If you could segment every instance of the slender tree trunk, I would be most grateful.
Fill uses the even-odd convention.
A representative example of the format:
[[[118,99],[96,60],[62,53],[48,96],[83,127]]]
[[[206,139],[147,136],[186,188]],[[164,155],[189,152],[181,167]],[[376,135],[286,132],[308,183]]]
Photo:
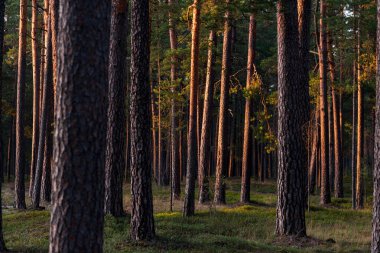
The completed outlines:
[[[320,103],[320,107],[321,145],[321,197],[320,202],[322,205],[329,204],[331,201],[330,191],[329,174],[329,152],[328,129],[328,114],[327,91],[327,47],[326,24],[326,4],[325,0],[320,0],[320,10],[321,14],[320,21],[320,32],[319,59],[320,81],[320,92],[319,97]]]
[[[307,156],[307,152],[303,137],[303,126],[305,110],[301,105],[305,105],[305,88],[300,75],[298,73],[302,71],[299,47],[299,34],[297,24],[297,0],[279,0],[277,4],[278,44],[278,93],[279,91],[278,109],[278,196],[276,226],[276,234],[279,236],[286,236],[291,235],[306,236],[305,213],[306,204],[305,201],[306,178]]]
[[[37,0],[32,0],[32,24],[31,28],[32,50],[32,54],[33,76],[33,125],[32,142],[32,146],[30,168],[30,175],[29,196],[32,196],[32,191],[34,184],[35,168],[38,149],[38,145],[39,121],[39,103],[40,103],[39,99],[40,87],[39,83],[40,79],[39,74],[40,74],[39,55],[39,43],[37,38],[38,22],[38,11]]]
[[[316,168],[318,149],[318,128],[317,124],[319,124],[317,122],[314,131],[313,129],[312,146],[311,155],[310,159],[309,170],[308,193],[310,194],[314,194],[316,181]]]
[[[109,59],[108,76],[108,111],[106,147],[105,174],[105,213],[110,214],[116,217],[124,216],[123,203],[123,174],[125,167],[125,141],[126,131],[125,127],[126,117],[125,108],[126,104],[125,100],[126,96],[126,44],[127,18],[128,0],[112,0],[111,11],[111,27]]]
[[[376,68],[377,72],[376,77],[376,115],[375,132],[374,139],[375,137],[374,150],[374,173],[373,208],[372,234],[371,253],[380,253],[380,0],[377,0],[377,35],[376,52],[377,58],[376,64],[377,64]]]
[[[15,207],[18,209],[26,209],[25,196],[25,161],[24,138],[24,125],[25,103],[25,79],[26,57],[26,41],[27,19],[27,0],[20,0],[20,11],[19,34],[19,41],[18,64],[17,87],[16,114],[16,131],[15,174]]]
[[[109,19],[111,3],[107,1],[97,0],[68,0],[60,2],[60,17],[58,37],[59,59],[57,72],[59,76],[57,86],[56,127],[54,137],[54,148],[52,178],[52,200],[53,204],[50,227],[50,253],[63,252],[102,252],[103,244],[104,202],[104,161],[106,141],[106,124],[107,120],[106,107],[108,54],[109,42]]]
[[[0,49],[3,53],[4,31],[4,27],[5,5],[5,0],[0,0]],[[2,157],[4,148],[3,149],[2,132],[3,127],[2,120],[2,107],[0,102],[0,157],[0,172],[3,176],[4,174],[4,165]],[[2,204],[2,200],[1,191],[0,192],[0,252],[4,252],[8,250],[7,249],[5,245],[3,234]],[[2,84],[3,77],[2,70],[3,58],[3,54],[0,54],[0,101],[2,100],[2,96],[3,82]],[[1,186],[2,182],[0,179],[0,190],[2,185]]]
[[[150,96],[150,100],[151,109],[152,121],[152,155],[153,159],[152,164],[153,176],[157,183],[158,178],[158,174],[157,170],[158,166],[157,153],[157,139],[156,120],[155,100],[154,92],[153,79],[153,78],[150,79],[151,98]],[[152,78],[152,68],[150,68],[150,78],[151,76]]]
[[[244,130],[243,145],[242,168],[242,175],[240,200],[242,203],[246,203],[250,202],[250,198],[251,170],[251,162],[250,158],[252,137],[251,123],[251,119],[253,111],[252,104],[252,98],[247,95],[245,103]],[[249,90],[251,89],[252,77],[254,73],[255,52],[256,40],[256,18],[254,12],[250,16],[249,30],[248,41],[247,74],[246,81],[246,89]]]
[[[341,141],[340,135],[341,135],[340,131],[341,129],[340,125],[339,112],[339,107],[336,92],[335,63],[331,38],[329,37],[332,35],[329,35],[328,52],[328,58],[331,86],[332,108],[332,112],[333,138],[334,162],[335,175],[334,180],[334,190],[336,198],[343,198],[343,172],[341,146],[342,146]]]
[[[47,159],[44,155],[45,150],[48,149],[46,140],[48,135],[51,134],[47,131],[49,123],[48,121],[49,113],[50,107],[49,109],[50,103],[48,101],[52,95],[53,84],[52,67],[52,54],[51,39],[50,18],[48,18],[48,22],[46,34],[45,39],[45,49],[46,47],[44,78],[43,95],[42,102],[41,121],[41,125],[39,135],[38,151],[34,184],[32,194],[32,202],[33,208],[37,209],[40,208],[40,199],[42,174],[44,157]]]
[[[198,165],[197,160],[197,139],[196,130],[197,92],[199,84],[199,41],[200,19],[200,4],[199,0],[194,0],[192,8],[193,8],[192,38],[191,53],[190,76],[190,87],[189,118],[187,144],[187,158],[186,179],[185,196],[183,214],[186,217],[194,215],[195,209],[194,196],[195,198],[195,187],[196,173]]]
[[[230,66],[231,50],[231,38],[230,11],[226,10],[224,18],[223,53],[222,60],[221,83],[219,114],[218,134],[217,151],[216,179],[215,183],[214,200],[215,204],[225,204],[225,183],[223,177],[227,172],[228,164],[227,148],[228,126],[228,116],[229,94],[229,86],[230,88],[229,79]],[[230,4],[230,0],[226,0],[226,4]]]
[[[356,72],[357,70],[357,138],[356,161],[356,209],[361,209],[364,207],[363,192],[362,165],[363,166],[362,162],[363,146],[364,129],[363,124],[363,100],[361,76],[360,55],[360,50],[361,45],[360,38],[360,24],[358,24],[357,45],[357,56],[358,58]]]
[[[150,57],[149,44],[149,0],[132,0],[131,31],[132,31],[131,58],[131,101],[130,111],[131,123],[131,156],[135,158],[131,162],[132,207],[131,218],[131,237],[133,241],[150,240],[154,239],[155,235],[153,212],[153,201],[151,180],[152,170],[150,160],[150,127],[151,129],[149,103],[141,103],[141,101],[149,101],[150,96],[149,75],[149,61]]]
[[[180,183],[178,175],[179,174],[178,143],[178,135],[177,124],[178,126],[177,111],[176,98],[175,98],[177,91],[177,66],[178,62],[176,54],[177,46],[177,37],[175,27],[175,22],[173,18],[173,14],[171,10],[169,13],[169,28],[170,46],[172,51],[171,64],[171,90],[173,97],[171,101],[171,128],[170,132],[171,138],[171,148],[170,146],[171,154],[171,183],[173,198],[178,199],[180,196]],[[171,8],[177,4],[176,0],[169,0],[168,3]]]
[[[216,35],[215,31],[211,30],[209,35],[208,44],[208,49],[207,70],[205,91],[203,107],[203,113],[201,135],[201,139],[199,157],[199,168],[198,172],[199,190],[199,203],[202,204],[210,200],[209,191],[209,177],[206,177],[207,170],[210,160],[210,148],[209,143],[211,138],[210,134],[212,111],[213,100],[214,84],[214,69],[215,57]]]

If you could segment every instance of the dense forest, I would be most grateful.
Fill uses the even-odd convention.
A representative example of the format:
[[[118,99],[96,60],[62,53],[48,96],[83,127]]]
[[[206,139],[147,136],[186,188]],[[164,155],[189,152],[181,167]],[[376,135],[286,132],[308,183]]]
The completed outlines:
[[[0,0],[0,225],[0,252],[333,252],[365,252],[380,253],[380,62],[380,0],[78,0]]]

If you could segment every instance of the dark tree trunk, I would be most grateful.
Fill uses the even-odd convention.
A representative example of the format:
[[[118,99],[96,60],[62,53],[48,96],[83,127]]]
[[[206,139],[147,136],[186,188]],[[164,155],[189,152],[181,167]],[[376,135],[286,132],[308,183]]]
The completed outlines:
[[[50,252],[102,252],[103,244],[104,202],[104,167],[106,139],[106,124],[107,120],[106,107],[108,54],[109,50],[109,19],[111,3],[107,1],[97,0],[69,0],[60,2],[60,19],[57,39],[58,43],[58,70],[56,119],[52,176],[52,199],[53,203],[50,228]]]
[[[331,201],[330,191],[329,174],[329,152],[328,129],[328,113],[327,90],[327,47],[326,24],[326,0],[320,0],[320,30],[319,61],[320,79],[319,96],[320,104],[319,102],[320,112],[320,124],[321,132],[320,136],[321,150],[321,195],[320,202],[322,205],[329,204]]]
[[[305,88],[300,75],[298,73],[302,71],[299,48],[297,20],[297,0],[279,0],[277,4],[278,40],[278,58],[279,62],[278,69],[278,90],[279,94],[278,109],[278,197],[276,227],[276,234],[280,236],[289,235],[306,236],[305,213],[305,196],[306,182],[307,152],[303,136],[304,131],[302,122],[305,122],[306,109],[301,106],[306,103],[305,98]]]
[[[19,34],[19,41],[18,64],[17,87],[16,114],[16,136],[15,169],[15,207],[18,209],[26,209],[25,196],[25,166],[24,133],[25,96],[25,79],[26,57],[26,49],[27,11],[27,0],[20,0],[20,11]]]
[[[0,49],[2,53],[3,51],[4,33],[4,26],[5,4],[5,0],[0,0]],[[1,190],[0,192],[0,252],[4,252],[7,251],[5,244],[3,235],[3,231],[2,208],[2,201]],[[2,124],[2,107],[0,102],[0,171],[1,175],[5,174],[4,173],[4,169],[3,165],[4,165],[2,158],[2,153],[4,149],[3,147],[2,134],[3,125]],[[2,96],[2,90],[3,86],[2,79],[3,81],[2,67],[3,59],[3,55],[1,52],[0,57],[0,100],[1,102]],[[0,179],[0,190],[2,182]]]
[[[240,201],[243,203],[248,203],[250,200],[251,168],[251,148],[250,150],[252,140],[251,119],[253,113],[252,102],[252,97],[246,97],[245,106],[244,130],[243,145],[242,168],[241,188]],[[256,39],[256,21],[255,14],[251,14],[250,17],[248,43],[247,73],[246,82],[246,87],[248,91],[251,87],[252,79],[254,72],[255,51]]]
[[[228,126],[228,116],[229,94],[229,88],[230,86],[229,81],[230,62],[231,54],[231,28],[230,21],[231,23],[230,11],[226,10],[224,18],[223,52],[222,61],[221,82],[220,87],[221,91],[220,95],[219,116],[218,132],[217,153],[216,178],[215,184],[214,199],[215,204],[225,204],[225,183],[223,178],[227,172],[228,164],[227,148]],[[230,0],[226,0],[226,4],[230,4]]]
[[[377,58],[377,64],[376,87],[376,115],[375,132],[374,155],[374,175],[373,210],[372,233],[372,238],[371,253],[380,253],[380,61],[380,7],[380,0],[377,0],[377,45],[376,43],[377,51],[376,50]]]
[[[38,151],[37,157],[35,177],[32,194],[32,206],[36,209],[40,207],[41,184],[44,159],[50,159],[45,156],[45,151],[48,147],[46,141],[50,133],[47,130],[50,122],[48,121],[50,108],[48,108],[52,106],[49,102],[49,100],[52,96],[53,85],[52,68],[52,58],[51,35],[51,28],[49,18],[47,28],[45,39],[45,43],[46,53],[45,57],[43,95],[41,109],[41,125],[39,134]],[[46,166],[50,167],[47,163]]]
[[[125,111],[126,85],[126,46],[127,16],[128,0],[112,0],[110,43],[108,78],[108,104],[107,135],[105,169],[105,213],[110,214],[116,217],[124,216],[123,203],[123,174],[125,167],[125,139],[126,131],[125,127],[126,117]]]
[[[199,177],[199,203],[204,203],[210,200],[209,191],[209,177],[206,177],[207,171],[208,166],[210,161],[210,147],[209,145],[211,136],[210,135],[211,122],[212,112],[213,99],[214,85],[214,71],[215,57],[216,35],[215,31],[211,29],[209,36],[208,45],[208,49],[207,70],[205,91],[203,109],[203,113],[200,145],[199,160],[198,179]]]
[[[185,196],[183,214],[186,217],[194,215],[195,209],[195,203],[194,199],[195,195],[195,180],[198,164],[197,158],[198,158],[196,125],[197,103],[197,93],[199,82],[199,36],[200,4],[199,0],[194,0],[193,5],[192,37],[190,73],[190,92],[188,133],[187,140],[187,156],[186,179]]]
[[[131,162],[131,200],[132,204],[131,217],[131,238],[135,241],[154,239],[155,235],[153,212],[153,201],[151,180],[152,176],[152,170],[150,160],[150,142],[151,116],[148,102],[150,98],[149,69],[150,52],[149,47],[149,0],[132,0],[131,31],[132,31],[131,58],[131,65],[130,110],[131,127],[130,131],[131,135],[131,155],[133,158]]]
[[[34,185],[34,181],[36,161],[38,150],[39,124],[40,115],[39,114],[39,108],[40,100],[39,102],[40,86],[40,80],[39,73],[40,75],[39,54],[39,45],[37,37],[38,23],[38,9],[37,0],[32,0],[32,22],[31,29],[32,51],[33,78],[33,126],[31,155],[30,170],[30,175],[29,196],[32,196],[32,190]]]

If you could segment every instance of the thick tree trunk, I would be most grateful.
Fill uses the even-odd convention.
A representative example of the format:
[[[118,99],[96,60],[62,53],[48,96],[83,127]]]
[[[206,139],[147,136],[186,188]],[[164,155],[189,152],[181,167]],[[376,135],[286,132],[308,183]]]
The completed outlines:
[[[40,79],[39,74],[40,76],[39,53],[39,43],[37,38],[38,20],[38,11],[37,0],[32,0],[32,22],[31,29],[32,51],[33,78],[33,124],[31,156],[30,169],[30,175],[29,196],[32,196],[32,191],[34,184],[35,171],[36,161],[38,150],[39,122],[40,117],[39,112],[39,108],[40,100],[39,102],[40,86]]]
[[[40,206],[40,201],[41,185],[43,166],[43,162],[45,157],[44,152],[48,148],[46,140],[48,135],[51,134],[47,130],[50,122],[48,122],[49,112],[51,105],[48,101],[52,96],[53,83],[52,68],[52,58],[51,35],[50,17],[49,17],[45,39],[45,46],[46,50],[44,72],[44,79],[41,117],[41,125],[39,134],[38,151],[37,157],[35,177],[32,194],[32,202],[33,208],[38,209]]]
[[[16,112],[16,131],[15,174],[15,207],[18,209],[26,209],[25,196],[25,161],[24,138],[24,127],[25,101],[25,79],[26,57],[26,49],[27,11],[27,0],[20,0],[20,11],[19,34],[19,41],[18,64],[17,87]]]
[[[209,145],[211,137],[210,134],[212,111],[213,100],[214,84],[214,69],[215,57],[216,35],[215,31],[211,29],[209,36],[208,45],[208,49],[207,70],[205,91],[203,109],[203,113],[200,145],[199,160],[198,178],[199,186],[199,203],[202,204],[210,200],[209,191],[209,177],[206,177],[207,169],[209,165],[210,159],[210,147]]]
[[[178,142],[178,135],[177,124],[178,126],[177,111],[176,99],[175,97],[178,91],[177,84],[177,58],[176,54],[177,46],[177,37],[175,27],[175,23],[173,17],[172,10],[169,13],[169,28],[170,46],[172,51],[171,64],[171,91],[173,97],[171,101],[171,127],[170,131],[171,141],[170,151],[171,155],[171,185],[173,198],[179,199],[180,195],[179,167]],[[176,0],[169,0],[168,3],[171,8],[176,5]]]
[[[216,176],[214,196],[214,202],[217,204],[225,204],[225,183],[223,177],[227,172],[228,164],[227,148],[228,126],[228,117],[229,95],[230,80],[229,79],[230,66],[231,50],[231,38],[230,11],[226,10],[224,18],[223,53],[222,60],[222,64],[220,94],[219,116],[218,131],[217,154]],[[226,0],[226,4],[230,4],[230,0]]]
[[[185,196],[183,214],[186,217],[194,215],[195,209],[195,203],[194,199],[195,195],[195,187],[196,173],[198,165],[197,157],[198,153],[197,146],[196,123],[197,99],[197,92],[199,84],[199,46],[200,14],[200,4],[199,0],[194,0],[192,8],[193,8],[192,38],[191,53],[190,76],[190,92],[188,133],[187,142],[187,156],[186,179]]]
[[[153,201],[151,180],[152,174],[152,170],[150,160],[150,138],[151,120],[149,105],[150,94],[149,75],[149,61],[150,57],[149,42],[149,0],[132,0],[131,31],[132,31],[131,58],[131,87],[130,91],[131,103],[130,109],[131,129],[131,155],[133,158],[131,162],[131,200],[132,204],[131,219],[131,239],[135,241],[154,239],[155,235],[153,212]]]
[[[1,51],[3,49],[4,35],[4,27],[5,5],[5,0],[0,0],[0,47]],[[2,122],[2,107],[0,102],[0,157],[0,171],[1,175],[4,175],[4,164],[2,158],[2,153],[4,149],[3,145],[2,136],[2,131],[3,127]],[[3,234],[3,230],[2,207],[2,201],[1,190],[0,192],[0,252],[4,252],[7,251],[4,240]],[[3,54],[0,54],[0,101],[2,100],[2,96],[3,82],[2,84],[3,77],[2,70],[3,58]],[[0,190],[2,182],[0,179]]]
[[[127,18],[128,0],[112,0],[111,20],[110,45],[108,75],[108,109],[106,150],[105,171],[105,213],[110,214],[116,217],[124,216],[123,203],[123,174],[125,167],[125,141],[126,131],[125,127],[126,117],[125,108],[126,104],[125,100],[126,96],[126,44]]]
[[[250,202],[250,198],[251,170],[251,148],[250,150],[252,140],[251,119],[253,113],[252,102],[252,98],[247,95],[245,103],[244,129],[243,144],[242,168],[241,189],[240,200],[242,203],[246,203]],[[254,73],[254,66],[256,51],[255,53],[256,39],[256,19],[255,14],[251,14],[250,17],[249,27],[248,44],[247,72],[246,83],[246,89],[250,91],[252,81],[252,77]]]
[[[107,119],[106,108],[108,52],[109,46],[109,18],[111,3],[107,1],[97,0],[68,0],[60,2],[60,17],[58,37],[58,46],[59,50],[57,94],[56,121],[56,127],[54,137],[54,148],[52,178],[52,199],[53,203],[50,230],[50,253],[67,252],[102,252],[103,244],[104,200],[104,162],[106,138],[106,125]]]
[[[305,104],[304,84],[299,74],[301,66],[299,47],[297,20],[297,0],[279,0],[277,4],[278,40],[278,58],[279,62],[278,69],[278,90],[279,94],[278,107],[278,195],[276,227],[276,234],[280,236],[294,235],[301,236],[306,236],[305,213],[306,204],[305,200],[307,156],[307,152],[303,137],[303,126],[305,110],[301,105]]]
[[[380,0],[377,0],[377,41],[376,45],[377,51],[376,50],[377,58],[376,91],[376,113],[374,149],[374,174],[373,209],[372,234],[372,238],[371,253],[380,253]]]
[[[320,107],[320,120],[321,132],[320,136],[321,150],[321,195],[320,202],[322,205],[329,204],[331,201],[330,191],[329,174],[329,154],[328,125],[328,113],[327,90],[327,47],[326,24],[326,4],[325,0],[320,0],[320,10],[321,14],[320,21],[320,32],[319,59],[320,81],[319,93]]]

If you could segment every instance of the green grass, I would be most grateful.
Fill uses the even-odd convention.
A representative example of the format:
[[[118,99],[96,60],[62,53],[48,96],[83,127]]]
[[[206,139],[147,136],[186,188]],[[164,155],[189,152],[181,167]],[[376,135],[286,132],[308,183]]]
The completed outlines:
[[[275,182],[260,183],[254,182],[252,186],[253,205],[238,205],[240,188],[239,179],[227,180],[227,206],[216,207],[211,205],[197,206],[196,216],[189,218],[183,218],[181,213],[182,201],[174,201],[174,212],[169,212],[169,189],[154,187],[154,203],[157,238],[155,242],[143,244],[134,244],[128,240],[129,228],[129,217],[116,219],[107,215],[105,225],[105,252],[229,252],[324,252],[368,252],[370,247],[371,229],[371,212],[370,203],[366,203],[366,208],[361,211],[352,211],[349,198],[339,200],[333,198],[333,203],[327,208],[319,207],[319,196],[311,196],[311,204],[310,211],[306,213],[307,221],[307,231],[309,236],[319,239],[321,243],[303,247],[296,247],[277,240],[274,233],[275,227],[276,207]],[[9,208],[4,210],[4,233],[7,246],[14,252],[47,252],[48,248],[49,224],[49,211],[29,211],[19,212]],[[3,192],[5,205],[10,205],[12,201],[11,185],[5,185]],[[129,212],[129,185],[125,186],[125,198],[126,208]],[[333,239],[336,243],[325,242],[329,239]]]

